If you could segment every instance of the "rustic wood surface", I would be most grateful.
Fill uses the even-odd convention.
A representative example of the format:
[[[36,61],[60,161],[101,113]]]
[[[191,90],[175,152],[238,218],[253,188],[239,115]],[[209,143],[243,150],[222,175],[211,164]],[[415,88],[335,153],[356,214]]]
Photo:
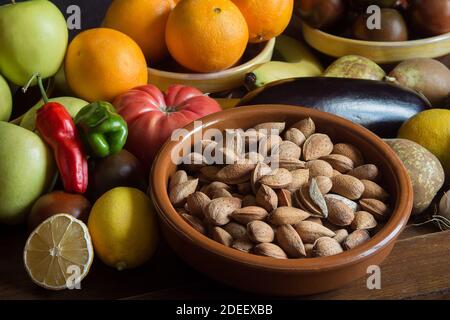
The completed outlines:
[[[143,267],[130,271],[118,272],[104,265],[99,261],[95,261],[89,275],[82,283],[82,289],[57,292],[48,291],[35,286],[28,277],[23,266],[22,251],[28,232],[23,228],[2,226],[0,230],[0,248],[2,248],[2,257],[0,261],[0,299],[48,299],[52,300],[69,299],[218,299],[260,298],[258,296],[238,291],[221,285],[196,272],[179,259],[165,243],[161,243],[157,255]],[[431,224],[420,227],[410,227],[405,230],[390,256],[381,266],[381,290],[368,290],[365,285],[366,279],[356,281],[345,288],[331,292],[306,298],[311,299],[450,299],[450,231],[438,232]]]

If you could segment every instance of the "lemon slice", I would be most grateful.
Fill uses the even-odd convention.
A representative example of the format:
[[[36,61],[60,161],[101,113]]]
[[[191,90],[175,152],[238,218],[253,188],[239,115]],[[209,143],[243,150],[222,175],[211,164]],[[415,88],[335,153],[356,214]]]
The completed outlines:
[[[60,290],[68,288],[77,288],[82,279],[88,274],[94,255],[91,240],[88,229],[84,223],[67,214],[58,214],[47,219],[34,230],[27,240],[24,251],[24,261],[27,272],[36,284],[47,289],[56,290]]]

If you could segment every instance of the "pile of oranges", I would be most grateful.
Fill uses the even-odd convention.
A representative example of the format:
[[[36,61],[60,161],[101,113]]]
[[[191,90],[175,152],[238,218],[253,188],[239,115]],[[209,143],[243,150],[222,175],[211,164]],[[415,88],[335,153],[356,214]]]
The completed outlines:
[[[65,69],[68,84],[75,94],[87,100],[111,100],[119,94],[138,85],[147,84],[147,63],[151,65],[161,62],[170,55],[179,65],[194,72],[207,73],[228,69],[240,61],[248,43],[264,42],[282,33],[289,23],[293,9],[293,0],[114,0],[107,13],[102,28],[88,30],[78,35],[70,45],[66,56]]]

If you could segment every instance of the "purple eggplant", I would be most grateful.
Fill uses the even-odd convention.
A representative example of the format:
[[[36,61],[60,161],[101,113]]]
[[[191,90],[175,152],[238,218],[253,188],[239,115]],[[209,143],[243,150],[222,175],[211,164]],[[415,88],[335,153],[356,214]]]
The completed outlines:
[[[431,107],[430,103],[423,95],[391,83],[380,81],[340,78],[309,77],[311,78],[295,78],[272,83],[248,93],[240,102],[240,106],[248,105],[277,104],[294,105],[308,107],[334,114],[348,119],[365,127],[384,138],[390,138],[395,137],[400,126],[408,119],[418,113]]]

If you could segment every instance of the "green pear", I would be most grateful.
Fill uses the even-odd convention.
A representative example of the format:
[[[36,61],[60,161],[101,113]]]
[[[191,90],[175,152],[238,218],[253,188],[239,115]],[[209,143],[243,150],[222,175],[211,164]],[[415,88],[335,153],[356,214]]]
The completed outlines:
[[[76,98],[72,97],[59,97],[50,99],[49,98],[49,102],[57,102],[63,105],[72,117],[74,118],[82,108],[89,104],[89,103],[81,99]],[[35,129],[35,124],[36,114],[37,110],[43,106],[44,104],[43,100],[41,100],[26,113],[23,117],[21,121],[20,126],[29,130],[34,131]]]
[[[0,73],[14,84],[21,86],[25,86],[34,73],[39,73],[43,79],[50,77],[56,74],[63,61],[67,47],[68,41],[68,31],[66,21],[64,16],[61,12],[52,2],[45,0],[34,0],[0,6]]]
[[[50,186],[55,173],[55,165],[54,160],[49,148],[37,134],[13,124],[6,122],[0,122],[0,223],[15,224],[23,222],[27,214],[34,203]]]
[[[0,75],[0,121],[8,121],[11,115],[12,111],[12,97],[10,89],[8,84],[4,78]]]

